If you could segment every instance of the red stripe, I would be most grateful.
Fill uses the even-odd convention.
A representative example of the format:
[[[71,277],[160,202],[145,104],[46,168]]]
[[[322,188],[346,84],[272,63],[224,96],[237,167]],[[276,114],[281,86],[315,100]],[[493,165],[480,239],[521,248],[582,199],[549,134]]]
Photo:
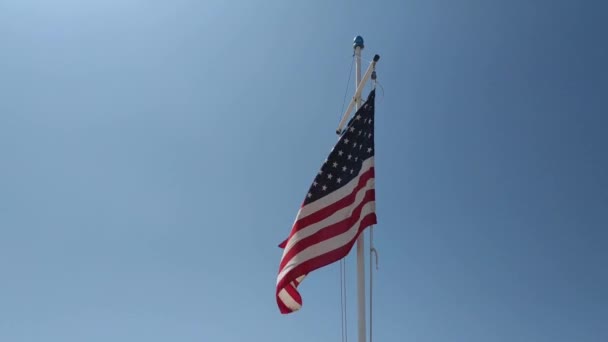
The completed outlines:
[[[369,179],[374,178],[375,173],[374,166],[365,172],[359,175],[359,180],[357,185],[350,193],[339,200],[325,207],[324,207],[309,215],[296,221],[291,231],[290,237],[296,232],[310,225],[320,221],[330,216],[335,212],[350,205],[355,201],[357,193],[366,186]]]
[[[366,215],[359,225],[357,234],[352,239],[342,246],[304,262],[297,266],[285,275],[282,281],[279,282],[278,287],[279,288],[285,284],[289,285],[290,281],[289,279],[295,279],[302,275],[307,274],[319,268],[330,264],[338,260],[347,255],[362,231],[369,226],[377,223],[375,212],[370,214]]]
[[[363,207],[369,202],[375,200],[375,193],[374,189],[370,189],[365,192],[363,200],[358,206],[354,208],[351,215],[343,220],[323,228],[314,234],[303,239],[295,243],[283,257],[280,264],[280,270],[296,255],[303,250],[311,246],[346,232],[359,220]]]
[[[277,285],[277,298],[279,302],[278,295],[279,291],[287,284],[290,286],[289,284],[292,280],[297,278],[302,275],[307,274],[315,270],[328,265],[339,260],[348,254],[362,231],[369,226],[377,223],[376,213],[370,213],[364,217],[359,225],[357,233],[353,238],[344,245],[328,252],[306,261],[297,266],[286,274]],[[284,312],[281,310],[282,313],[287,313],[292,311]],[[297,295],[301,298],[299,294]]]
[[[276,297],[278,306],[281,313],[284,314],[290,313],[294,311],[292,310],[284,304],[284,303],[280,298],[278,294],[280,290],[276,292],[278,293],[277,294]]]
[[[302,305],[302,301],[301,296],[293,285],[289,284],[284,289],[293,300],[301,306]],[[294,312],[294,310],[290,308],[283,302],[279,296],[279,292],[283,289],[277,289],[277,303],[282,314]]]
[[[335,249],[305,262],[296,267],[288,273],[307,274],[321,267],[326,266],[341,259],[349,253],[360,234],[364,229],[376,223],[376,213],[370,213],[362,221],[355,236],[351,240],[341,247]]]
[[[374,176],[374,167],[367,171],[360,177],[358,185],[353,190],[350,194],[344,197],[340,200],[331,204],[308,216],[296,222],[287,240],[286,240],[278,246],[284,249],[290,240],[296,232],[312,224],[319,222],[339,210],[353,204],[359,191],[365,187],[369,179]],[[284,256],[280,264],[279,269],[283,268],[286,262]],[[299,223],[306,222],[306,226]],[[315,236],[320,232],[317,232],[311,236]],[[368,190],[375,191],[373,188]]]
[[[300,295],[296,289],[293,285],[290,285],[285,288],[285,289],[287,293],[291,296],[294,301],[300,305],[302,304],[302,300]]]

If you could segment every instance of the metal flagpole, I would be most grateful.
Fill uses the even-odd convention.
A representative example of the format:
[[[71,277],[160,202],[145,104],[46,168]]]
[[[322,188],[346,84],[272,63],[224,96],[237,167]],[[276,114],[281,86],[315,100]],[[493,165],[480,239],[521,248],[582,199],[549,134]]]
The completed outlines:
[[[336,131],[337,134],[340,135],[352,109],[358,110],[361,104],[361,94],[366,82],[372,77],[376,64],[379,60],[380,56],[376,54],[373,59],[363,77],[361,77],[361,51],[364,47],[364,42],[362,36],[357,36],[354,41],[353,47],[355,56],[356,70],[356,87],[355,94],[351,100],[346,111],[343,115]],[[366,321],[365,282],[364,245],[364,234],[360,234],[357,241],[357,286],[358,308],[358,342],[366,342]],[[371,306],[370,311],[371,314]],[[370,330],[371,333],[371,325]]]
[[[365,294],[365,275],[364,252],[364,234],[360,234],[357,241],[357,286],[358,308],[358,342],[366,342],[366,315],[365,311],[366,307]],[[353,44],[355,56],[356,70],[356,90],[362,89],[362,85],[360,85],[361,77],[361,51],[364,47],[364,42],[362,36],[357,36],[355,39]],[[355,111],[358,110],[361,103],[361,99],[360,92],[355,92]]]

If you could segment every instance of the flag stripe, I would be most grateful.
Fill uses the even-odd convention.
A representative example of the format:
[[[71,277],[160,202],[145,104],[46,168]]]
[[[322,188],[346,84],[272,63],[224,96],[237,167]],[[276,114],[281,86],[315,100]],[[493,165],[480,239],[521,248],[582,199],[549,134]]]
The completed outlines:
[[[299,305],[301,305],[301,297],[294,286],[291,283],[288,287],[287,285],[285,289],[289,297],[292,298],[293,301]]]
[[[375,200],[375,194],[372,189],[362,193],[362,201],[356,207],[352,208],[353,214],[336,223],[327,226],[322,229],[316,234],[300,240],[285,256],[285,258],[290,259],[294,257],[294,255],[313,245],[339,235],[343,233],[359,220],[362,215],[364,215],[363,210],[367,203]]]
[[[369,214],[374,214],[374,222],[375,220],[375,208],[374,193],[370,191],[370,201],[366,202],[362,207],[357,209],[357,216],[352,216],[351,218],[337,224],[331,228],[339,231],[339,233],[324,240],[306,247],[294,256],[286,256],[290,261],[286,266],[282,267],[281,272],[279,273],[277,286],[280,287],[290,282],[295,278],[308,272],[294,272],[298,267],[311,259],[315,258],[329,252],[334,249],[341,247],[348,243],[354,235],[358,234],[360,224]]]
[[[330,264],[339,260],[350,251],[363,229],[371,225],[376,223],[376,217],[375,213],[370,213],[361,220],[355,233],[350,240],[339,247],[329,250],[328,252],[311,259],[299,265],[293,269],[291,273],[302,273],[306,274],[326,265]],[[280,295],[276,297],[281,313],[289,313],[297,310],[301,308],[302,302],[296,303],[290,297],[288,302],[285,301],[285,296]],[[281,284],[279,284],[277,288],[281,288]]]
[[[337,211],[329,217],[323,220],[313,224],[297,232],[291,236],[287,245],[283,253],[283,258],[280,264],[281,268],[285,266],[291,259],[294,253],[300,251],[305,248],[306,241],[318,242],[327,238],[327,231],[335,230],[334,235],[340,233],[339,229],[346,225],[351,224],[357,219],[361,208],[366,202],[370,200],[370,194],[373,198],[374,180],[370,178],[365,187],[361,189],[355,194],[353,203]]]
[[[289,294],[286,289],[282,289],[279,293],[277,297],[277,302],[279,306],[281,313],[287,313],[292,312],[299,309],[301,306],[301,302],[298,302],[293,299]]]
[[[362,188],[358,189],[357,193],[349,195],[350,199],[348,205],[344,205],[341,209],[335,208],[332,215],[324,218],[321,216],[319,221],[313,223],[305,227],[302,227],[291,235],[285,247],[284,254],[290,249],[299,241],[302,239],[312,235],[317,232],[322,228],[340,221],[350,216],[354,208],[361,203],[367,191],[374,189],[375,185],[374,179],[369,179]]]
[[[376,223],[376,213],[368,213],[360,222],[357,229],[351,229],[339,239],[342,241],[334,241],[332,248],[327,248],[327,252],[316,256],[304,262],[292,269],[292,274],[307,274],[322,266],[335,262],[348,253],[363,229],[371,225]],[[334,258],[337,253],[338,257]]]

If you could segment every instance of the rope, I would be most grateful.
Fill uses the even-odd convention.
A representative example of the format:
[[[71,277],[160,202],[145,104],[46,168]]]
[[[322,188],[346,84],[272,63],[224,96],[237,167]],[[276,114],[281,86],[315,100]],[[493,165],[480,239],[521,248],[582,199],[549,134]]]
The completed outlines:
[[[373,278],[372,261],[373,255],[372,257],[373,245],[373,226],[371,226],[370,229],[370,258],[369,262],[370,278],[369,301],[369,342],[372,342],[372,332],[373,326],[372,322],[373,297],[372,299],[373,293]]]
[[[343,309],[344,303],[343,290],[343,286],[344,280],[342,276],[343,272],[343,264],[341,259],[340,262],[340,303],[341,323],[341,341],[344,342],[344,314]]]
[[[341,308],[342,342],[348,342],[348,336],[347,332],[348,328],[347,321],[347,307],[346,302],[347,304],[346,285],[346,266],[344,258],[340,260],[340,269],[341,291]]]
[[[370,272],[370,278],[369,301],[369,308],[370,312],[369,317],[369,342],[372,342],[373,332],[373,321],[372,317],[373,317],[372,311],[373,307],[373,270],[372,266],[373,262],[372,262],[374,255],[376,258],[376,270],[378,270],[378,255],[376,250],[373,244],[373,225],[370,228],[370,262],[369,266]]]
[[[341,309],[340,314],[341,312],[341,334],[342,342],[345,342],[345,337],[344,339],[345,334],[344,317],[345,317],[344,312],[344,282],[343,271],[344,267],[343,260],[340,260],[340,291]]]
[[[338,121],[340,121],[341,117],[344,113],[344,109],[345,103],[347,96],[351,78],[354,62],[355,61],[354,54],[353,55],[351,62],[350,70],[345,92],[342,106],[341,110],[339,114]]]

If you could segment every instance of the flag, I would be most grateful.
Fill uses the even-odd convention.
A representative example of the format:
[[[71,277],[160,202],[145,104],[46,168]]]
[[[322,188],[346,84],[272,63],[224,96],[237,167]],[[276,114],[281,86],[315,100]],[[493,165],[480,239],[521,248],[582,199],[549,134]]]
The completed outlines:
[[[376,223],[374,159],[374,108],[375,90],[372,90],[366,101],[352,117],[313,181],[299,210],[289,236],[280,246],[283,250],[277,278],[276,297],[280,312],[286,314],[299,310],[302,305],[302,299],[297,289],[308,273],[339,260],[348,254],[361,232],[366,228]]]

